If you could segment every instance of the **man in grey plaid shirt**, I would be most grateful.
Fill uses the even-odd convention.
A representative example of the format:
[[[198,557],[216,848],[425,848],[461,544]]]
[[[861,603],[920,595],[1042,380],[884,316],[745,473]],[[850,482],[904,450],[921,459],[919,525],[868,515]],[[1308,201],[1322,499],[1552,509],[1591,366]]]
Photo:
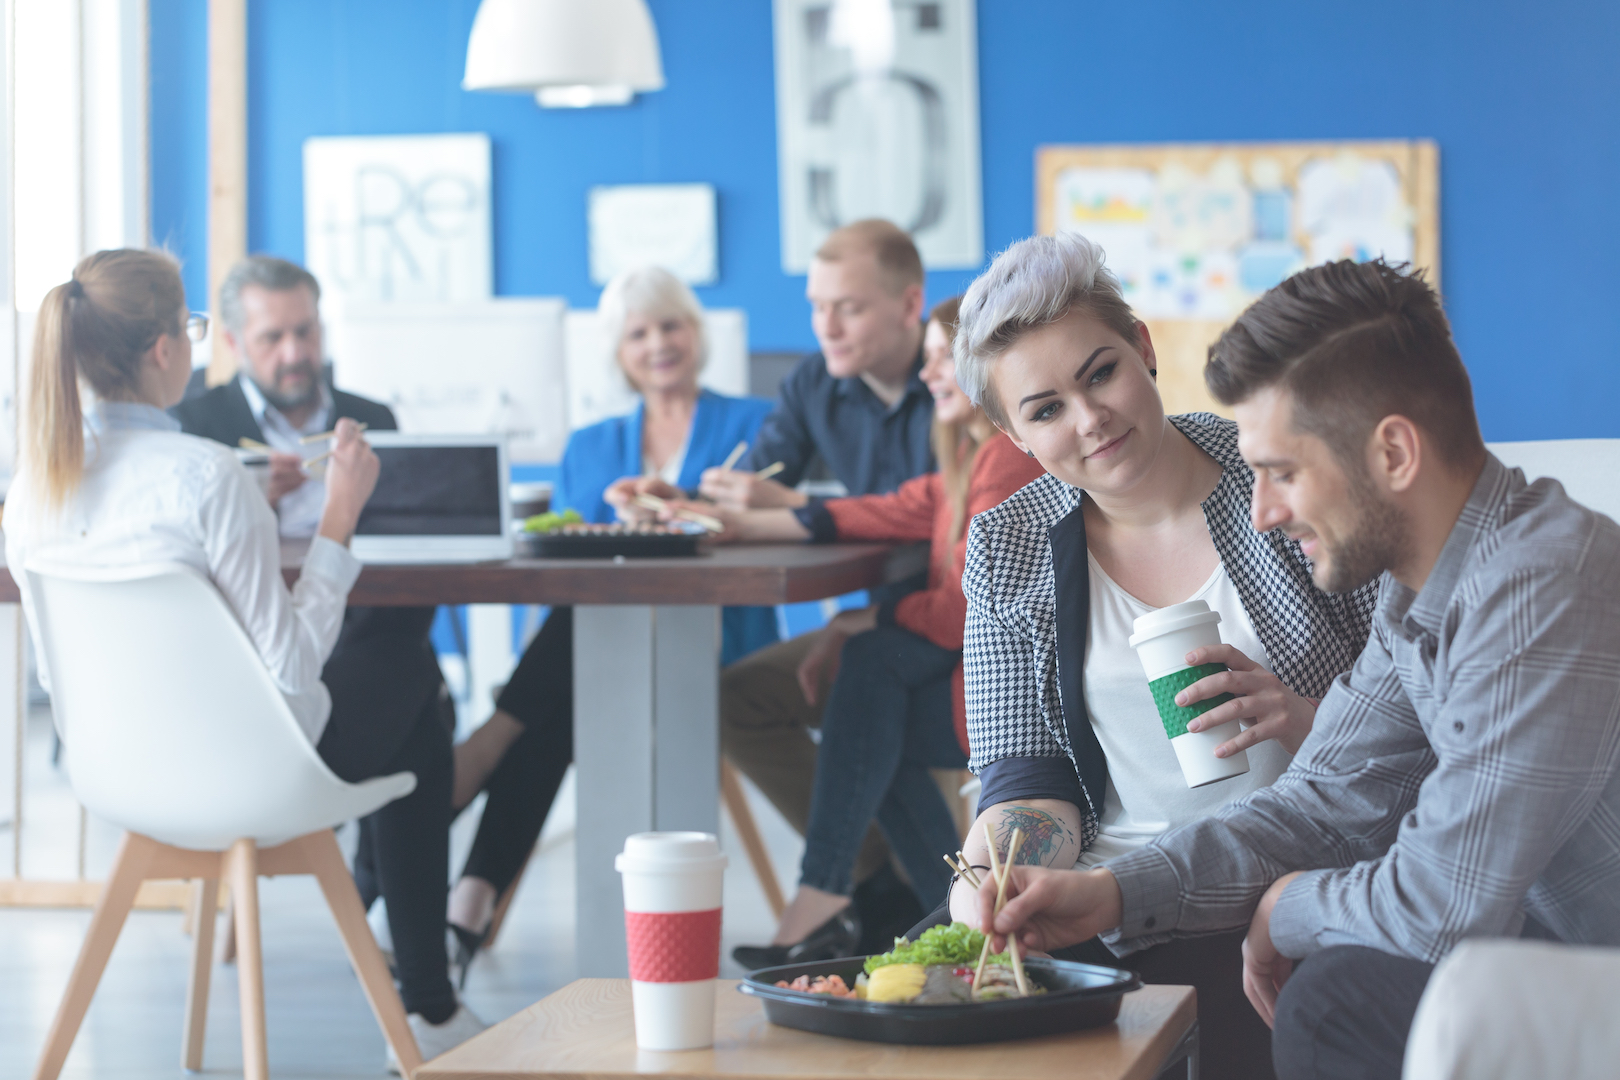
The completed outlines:
[[[1464,938],[1534,936],[1581,944],[1620,945],[1620,525],[1574,502],[1550,479],[1530,485],[1486,451],[1473,411],[1471,389],[1437,296],[1420,278],[1382,264],[1340,262],[1303,271],[1259,299],[1214,346],[1205,377],[1216,396],[1236,409],[1242,454],[1255,470],[1252,524],[1300,539],[1320,588],[1343,592],[1385,575],[1370,640],[1353,669],[1334,682],[1295,761],[1275,785],[1090,872],[1019,866],[994,930],[1047,950],[1116,929],[1123,937],[1216,932],[1247,924],[1244,990],[1272,1029],[1278,1077],[1397,1077],[1413,1013],[1434,965]],[[995,897],[987,885],[980,911],[988,922]]]

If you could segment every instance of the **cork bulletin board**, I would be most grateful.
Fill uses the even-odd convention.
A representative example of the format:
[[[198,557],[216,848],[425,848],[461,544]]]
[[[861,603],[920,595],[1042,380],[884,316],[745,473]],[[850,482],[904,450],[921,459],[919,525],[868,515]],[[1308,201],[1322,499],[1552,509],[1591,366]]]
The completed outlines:
[[[1131,305],[1148,326],[1158,355],[1160,388],[1168,413],[1205,409],[1226,413],[1208,394],[1201,375],[1210,343],[1258,295],[1299,269],[1335,259],[1384,257],[1425,269],[1432,284],[1439,285],[1438,148],[1431,140],[1395,141],[1045,146],[1036,155],[1036,224],[1038,232],[1078,231],[1102,245]]]

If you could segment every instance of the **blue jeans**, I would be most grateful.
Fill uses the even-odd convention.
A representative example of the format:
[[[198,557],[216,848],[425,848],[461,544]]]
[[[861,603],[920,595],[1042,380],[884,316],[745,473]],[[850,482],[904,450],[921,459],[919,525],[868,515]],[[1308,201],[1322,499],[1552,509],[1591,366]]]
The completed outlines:
[[[852,871],[869,823],[875,818],[905,870],[925,910],[942,902],[951,874],[941,857],[961,847],[954,818],[929,772],[929,768],[963,768],[967,762],[954,733],[951,676],[961,655],[898,627],[880,627],[847,640],[824,715],[805,852],[801,866],[801,883],[835,894],[851,895],[854,885]]]

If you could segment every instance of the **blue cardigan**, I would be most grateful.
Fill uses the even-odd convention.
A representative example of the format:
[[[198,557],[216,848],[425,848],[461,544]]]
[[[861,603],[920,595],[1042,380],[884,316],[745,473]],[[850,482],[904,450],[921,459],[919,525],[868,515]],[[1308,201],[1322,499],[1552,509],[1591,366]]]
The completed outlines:
[[[603,499],[606,488],[617,479],[643,473],[642,441],[643,406],[639,404],[631,414],[604,420],[571,433],[554,487],[551,506],[554,511],[576,509],[587,521],[605,523],[615,521],[614,511]],[[685,490],[696,490],[705,469],[721,465],[738,442],[752,442],[761,424],[774,407],[770,401],[757,398],[733,398],[702,389],[697,402],[678,485]],[[767,607],[727,607],[723,615],[722,664],[727,664],[779,639],[774,609]]]

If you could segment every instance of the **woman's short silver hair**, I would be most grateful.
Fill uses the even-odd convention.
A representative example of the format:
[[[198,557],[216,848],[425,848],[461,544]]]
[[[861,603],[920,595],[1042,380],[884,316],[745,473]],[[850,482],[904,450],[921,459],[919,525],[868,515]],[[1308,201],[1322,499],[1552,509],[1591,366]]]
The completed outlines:
[[[624,271],[614,277],[602,291],[597,309],[600,334],[610,362],[619,368],[619,351],[626,324],[633,314],[655,318],[674,316],[690,321],[694,329],[699,370],[706,364],[708,350],[702,307],[691,288],[668,270],[658,266],[645,266]]]
[[[1138,321],[1123,297],[1118,279],[1105,267],[1105,253],[1099,245],[1079,234],[1067,233],[1054,236],[1035,236],[1016,242],[998,255],[987,270],[972,283],[962,301],[953,348],[957,380],[964,393],[1004,429],[1009,420],[990,383],[990,364],[1025,334],[1058,321],[1078,307],[1133,342]]]

